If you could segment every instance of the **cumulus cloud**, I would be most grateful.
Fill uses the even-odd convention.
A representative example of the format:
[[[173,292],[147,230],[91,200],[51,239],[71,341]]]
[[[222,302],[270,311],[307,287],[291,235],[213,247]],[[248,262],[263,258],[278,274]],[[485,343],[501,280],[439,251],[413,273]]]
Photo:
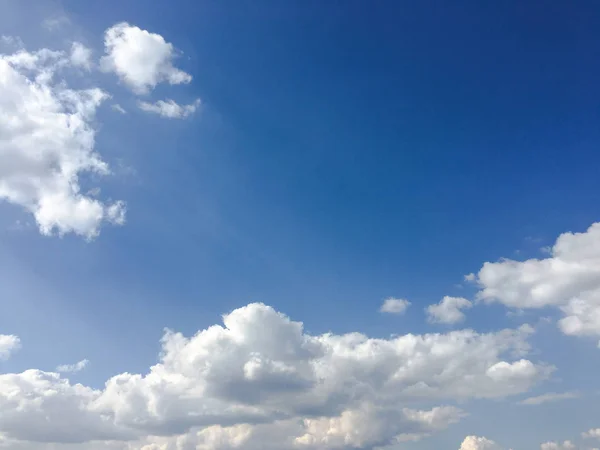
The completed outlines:
[[[472,436],[467,436],[462,443],[459,450],[503,450],[500,446],[493,441],[484,437]]]
[[[429,323],[454,324],[461,322],[465,319],[465,314],[461,311],[472,307],[472,302],[464,298],[446,296],[437,304],[431,305],[426,308]]]
[[[81,193],[79,178],[85,174],[106,175],[110,173],[109,167],[94,150],[95,132],[94,122],[96,110],[109,94],[98,88],[78,90],[70,89],[64,81],[55,81],[56,73],[72,65],[72,60],[65,52],[44,49],[34,52],[21,51],[8,55],[0,55],[0,199],[21,207],[33,215],[43,235],[74,233],[91,239],[97,235],[103,223],[123,224],[125,205],[121,201],[106,203]]]
[[[582,433],[582,437],[587,438],[591,438],[600,439],[600,428],[595,428],[597,429],[591,429],[586,432]]]
[[[138,104],[139,108],[143,111],[156,114],[166,118],[173,118],[180,119],[188,117],[195,112],[200,104],[200,99],[198,99],[192,103],[187,105],[181,105],[172,100],[168,99],[167,101],[160,100],[154,103],[152,103],[141,101]]]
[[[145,94],[155,88],[158,83],[165,82],[173,85],[175,84],[190,83],[192,76],[172,65],[177,53],[173,45],[167,42],[161,35],[149,32],[138,27],[122,22],[106,30],[104,42],[105,46],[105,56],[101,58],[100,65],[102,70],[106,72],[114,72],[122,82],[138,94]]]
[[[12,354],[20,348],[20,340],[17,336],[13,335],[4,335],[0,334],[0,360],[5,360],[9,358]]]
[[[559,308],[565,316],[558,323],[560,329],[567,335],[600,336],[600,223],[594,223],[587,231],[580,233],[565,233],[559,236],[551,250],[549,258],[520,261],[505,259],[494,263],[486,262],[478,273],[477,281],[481,287],[477,297],[484,302],[499,302],[509,307],[519,309],[553,307]]]
[[[311,335],[304,332],[303,325],[263,304],[251,304],[223,316],[223,325],[213,325],[190,337],[168,330],[163,337],[160,361],[145,374],[123,373],[108,379],[101,390],[70,382],[59,374],[30,370],[21,373],[0,375],[0,434],[12,442],[77,443],[104,440],[130,440],[163,449],[176,439],[200,449],[233,448],[243,444],[245,448],[293,449],[301,446],[317,450],[353,447],[365,448],[421,438],[461,419],[465,412],[444,403],[473,398],[500,398],[525,392],[549,375],[551,368],[525,359],[531,328],[526,326],[482,334],[467,329],[443,334],[406,335],[385,339],[374,339],[359,333]],[[413,406],[417,401],[442,403],[436,407],[416,410]],[[264,447],[266,435],[271,447]]]
[[[404,314],[408,308],[411,304],[411,302],[405,299],[400,299],[392,297],[385,299],[379,310],[379,311],[383,313],[398,314]]]
[[[85,359],[73,364],[69,364],[61,365],[57,366],[56,371],[60,373],[74,373],[79,372],[85,368],[89,364],[89,360]]]
[[[552,393],[553,392],[527,398],[519,402],[520,404],[525,405],[538,405],[550,402],[554,402],[578,398],[581,396],[578,392]]]

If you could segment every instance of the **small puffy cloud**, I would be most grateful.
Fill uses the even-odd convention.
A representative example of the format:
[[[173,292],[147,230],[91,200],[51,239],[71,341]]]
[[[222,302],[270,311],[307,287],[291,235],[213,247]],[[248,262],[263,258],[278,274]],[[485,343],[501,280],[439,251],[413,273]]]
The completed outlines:
[[[0,55],[0,166],[0,199],[21,207],[33,215],[41,233],[45,235],[73,233],[90,238],[97,236],[103,223],[121,224],[124,220],[125,204],[120,201],[105,203],[82,193],[79,182],[80,177],[85,174],[106,175],[110,173],[109,167],[94,150],[95,130],[94,123],[96,110],[109,95],[99,88],[78,90],[70,89],[64,81],[54,82],[56,72],[73,65],[68,55],[63,52],[43,49],[35,52],[20,51],[9,55]]]
[[[477,281],[481,288],[477,296],[479,300],[487,302],[498,302],[515,309],[538,309],[548,307],[558,308],[565,316],[557,323],[563,334],[579,336],[600,336],[600,223],[594,223],[587,231],[580,233],[565,233],[559,236],[551,250],[550,256],[543,259],[531,259],[524,261],[505,259],[494,263],[486,262],[478,273]]]
[[[564,441],[563,443],[555,442],[548,442],[541,444],[540,449],[541,450],[575,450],[576,446],[570,441]]]
[[[465,315],[461,310],[473,307],[472,302],[462,297],[454,297],[446,296],[437,304],[431,305],[426,308],[427,317],[430,323],[453,324],[461,322],[465,319]]]
[[[91,49],[78,42],[73,42],[71,49],[70,58],[71,64],[75,67],[79,67],[86,70],[91,70],[92,66],[92,61],[91,57],[92,53]]]
[[[582,437],[585,438],[600,439],[600,428],[595,428],[597,429],[591,429],[586,432],[582,433]]]
[[[188,117],[195,112],[200,104],[200,99],[198,99],[192,103],[187,105],[181,105],[172,100],[168,99],[167,101],[160,100],[154,103],[152,103],[141,101],[138,104],[139,108],[143,111],[156,114],[166,118],[173,118],[180,119]]]
[[[546,403],[572,399],[579,398],[580,394],[577,392],[553,393],[552,392],[536,396],[527,398],[519,402],[519,404],[526,405],[538,405]]]
[[[20,349],[21,343],[20,345],[20,340],[17,336],[13,335],[4,335],[0,334],[0,360],[5,360],[9,358],[11,354]]]
[[[527,340],[532,331],[530,327],[480,334],[468,329],[444,334],[403,335],[385,339],[370,338],[360,333],[311,335],[305,332],[302,324],[263,304],[250,304],[223,316],[223,324],[210,326],[188,337],[168,330],[163,337],[159,362],[142,374],[124,372],[107,380],[101,390],[73,383],[59,374],[32,370],[14,374],[0,374],[0,436],[12,443],[28,443],[22,448],[34,448],[33,443],[48,443],[92,445],[91,441],[131,441],[130,449],[197,449],[208,450],[236,448],[282,450],[304,448],[308,450],[363,449],[423,438],[460,420],[466,413],[446,402],[480,398],[501,398],[525,392],[549,375],[551,368],[524,359],[529,349]],[[414,407],[420,402],[430,405],[422,408]]]
[[[189,83],[192,78],[189,74],[173,66],[173,61],[176,56],[176,51],[173,45],[167,42],[161,35],[150,32],[122,21],[105,31],[105,56],[101,58],[100,65],[101,69],[106,72],[113,72],[120,78],[122,82],[138,94],[145,94],[154,89],[157,84],[164,82],[174,85],[175,84]]]
[[[411,302],[405,299],[402,299],[390,297],[390,298],[385,299],[379,310],[380,312],[384,313],[397,314],[401,314],[405,313],[408,308],[411,304]]]
[[[503,450],[500,446],[493,441],[484,437],[472,436],[472,435],[466,437],[460,446],[459,450]]]
[[[474,273],[470,273],[464,276],[464,280],[467,282],[472,282],[476,280],[476,275]]]
[[[82,360],[77,362],[78,363],[61,365],[57,366],[56,371],[60,373],[74,373],[79,372],[85,368],[89,363],[89,360],[85,359]]]

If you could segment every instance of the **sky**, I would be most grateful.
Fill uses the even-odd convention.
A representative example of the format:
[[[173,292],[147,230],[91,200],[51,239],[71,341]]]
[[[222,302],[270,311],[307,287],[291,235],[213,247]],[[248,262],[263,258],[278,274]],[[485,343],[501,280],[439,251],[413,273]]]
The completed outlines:
[[[362,1],[189,0],[159,1],[0,0],[0,448],[23,450],[590,450],[600,448],[600,179],[598,175],[600,42],[598,2]]]

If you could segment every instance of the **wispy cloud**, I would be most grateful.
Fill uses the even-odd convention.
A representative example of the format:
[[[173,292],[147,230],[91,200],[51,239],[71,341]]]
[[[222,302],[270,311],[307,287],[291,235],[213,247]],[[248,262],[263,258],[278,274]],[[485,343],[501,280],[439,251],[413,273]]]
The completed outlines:
[[[573,391],[571,392],[559,393],[555,393],[551,392],[537,396],[527,398],[519,402],[519,404],[524,405],[538,405],[551,402],[555,402],[565,400],[579,398],[581,393]]]
[[[79,372],[85,368],[89,363],[89,360],[85,359],[82,360],[74,364],[70,364],[60,365],[56,367],[56,371],[60,373],[74,373]]]

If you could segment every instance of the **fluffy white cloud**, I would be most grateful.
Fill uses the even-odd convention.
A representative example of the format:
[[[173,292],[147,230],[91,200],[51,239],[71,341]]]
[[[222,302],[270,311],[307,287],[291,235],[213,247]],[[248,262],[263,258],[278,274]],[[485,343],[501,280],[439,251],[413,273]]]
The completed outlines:
[[[576,447],[572,442],[568,441],[564,441],[563,443],[553,442],[548,442],[541,444],[540,449],[541,450],[572,450],[576,449]]]
[[[527,405],[539,405],[544,403],[553,402],[571,399],[579,398],[580,394],[577,392],[553,393],[552,392],[536,396],[527,398],[519,402],[520,404]]]
[[[472,303],[466,298],[445,296],[438,304],[431,305],[426,308],[429,323],[455,324],[465,320],[465,314],[461,311],[472,307]]]
[[[61,235],[71,232],[90,238],[97,236],[103,222],[123,224],[125,205],[121,202],[105,203],[81,193],[79,181],[81,175],[88,173],[103,175],[109,174],[109,167],[94,150],[95,129],[94,120],[96,109],[109,96],[99,88],[79,90],[70,89],[64,81],[53,81],[57,72],[72,65],[71,59],[63,52],[44,49],[31,53],[23,50],[10,55],[0,55],[0,198],[19,206],[33,214],[42,233],[48,235],[55,233]]]
[[[591,429],[586,432],[582,433],[582,437],[587,438],[593,438],[600,439],[600,428],[595,428],[597,429]]]
[[[0,334],[0,360],[5,360],[9,358],[11,354],[18,350],[20,347],[20,340],[17,336],[13,335],[4,335]]]
[[[189,83],[192,78],[189,74],[173,66],[173,61],[176,56],[176,51],[172,44],[167,42],[161,35],[149,32],[138,27],[122,22],[106,30],[104,42],[106,55],[100,59],[101,69],[107,72],[113,72],[129,87],[137,94],[146,94],[159,83],[164,82],[171,84]]]
[[[400,299],[391,297],[386,299],[385,299],[379,310],[380,312],[384,313],[397,314],[401,314],[405,313],[408,308],[411,304],[411,302],[405,299]]]
[[[497,444],[495,442],[484,437],[472,436],[467,436],[462,443],[459,450],[502,450],[502,448]]]
[[[478,274],[477,280],[481,288],[477,298],[486,302],[499,302],[513,308],[530,308],[557,307],[565,314],[558,324],[563,333],[570,335],[587,335],[596,336],[600,335],[600,223],[594,223],[587,231],[580,233],[565,233],[560,236],[551,250],[549,258],[518,261],[505,259],[494,263],[485,263]]]
[[[143,111],[156,114],[166,118],[175,118],[180,119],[188,117],[195,112],[200,104],[200,99],[198,99],[189,105],[181,105],[172,100],[168,100],[166,101],[160,100],[154,103],[144,102],[142,101],[138,103],[139,108]]]
[[[289,449],[303,446],[320,450],[331,448],[367,448],[394,442],[418,439],[459,420],[465,413],[452,406],[441,406],[430,409],[414,409],[415,402],[448,402],[473,398],[499,398],[524,392],[550,373],[551,368],[523,359],[528,350],[527,338],[533,332],[530,327],[480,334],[470,330],[455,331],[445,334],[406,335],[387,339],[373,339],[359,333],[310,335],[303,332],[303,325],[262,304],[251,304],[223,316],[224,326],[215,325],[188,337],[169,331],[163,336],[160,362],[144,374],[123,373],[110,378],[101,391],[71,382],[57,374],[31,370],[18,374],[0,374],[0,434],[12,442],[38,442],[81,443],[93,440],[133,440],[156,449],[195,448],[206,449],[263,448],[266,439],[274,449]],[[165,436],[151,441],[146,436]]]
[[[86,70],[91,70],[92,66],[92,61],[91,57],[92,53],[91,49],[78,42],[74,42],[71,49],[70,58],[71,64],[76,67],[80,67]]]
[[[82,360],[77,362],[78,363],[61,365],[57,366],[56,371],[60,373],[75,373],[80,371],[84,369],[89,364],[89,360],[85,359]]]

